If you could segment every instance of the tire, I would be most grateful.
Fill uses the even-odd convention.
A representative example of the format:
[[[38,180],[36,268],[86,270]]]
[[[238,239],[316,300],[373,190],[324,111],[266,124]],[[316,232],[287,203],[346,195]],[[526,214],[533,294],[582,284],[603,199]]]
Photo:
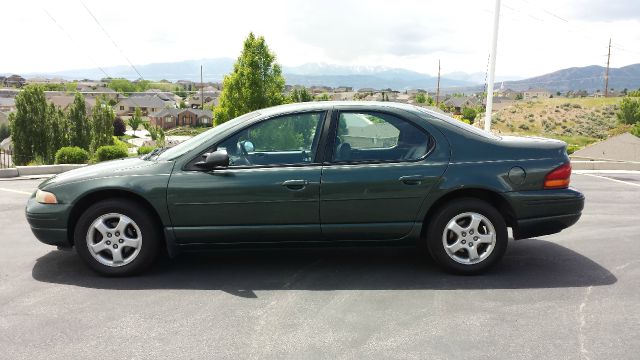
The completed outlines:
[[[93,270],[105,276],[130,276],[141,272],[151,266],[158,256],[162,240],[159,226],[149,214],[147,210],[128,199],[109,199],[97,203],[89,207],[80,217],[74,230],[74,242],[77,252],[84,262]]]
[[[501,214],[492,206],[486,202],[475,198],[463,198],[454,200],[438,209],[428,224],[426,241],[429,252],[435,261],[446,270],[453,273],[467,275],[474,275],[482,273],[497,263],[504,255],[508,242],[508,234],[506,224]]]

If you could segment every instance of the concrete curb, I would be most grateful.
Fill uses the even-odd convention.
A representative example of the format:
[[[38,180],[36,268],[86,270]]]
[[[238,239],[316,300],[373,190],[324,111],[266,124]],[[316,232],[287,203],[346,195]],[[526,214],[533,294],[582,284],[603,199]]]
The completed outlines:
[[[0,178],[5,178],[44,175],[57,174],[86,166],[86,164],[59,164],[55,165],[50,165],[28,166],[17,166],[16,168],[0,169]]]
[[[572,160],[571,163],[573,170],[617,170],[636,171],[640,171],[640,162],[627,162],[605,161],[588,161]]]

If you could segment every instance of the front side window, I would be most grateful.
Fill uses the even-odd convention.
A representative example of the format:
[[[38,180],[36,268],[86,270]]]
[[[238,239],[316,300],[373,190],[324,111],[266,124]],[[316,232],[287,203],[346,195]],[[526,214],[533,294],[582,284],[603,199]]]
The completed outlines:
[[[218,145],[218,150],[225,149],[230,157],[230,166],[292,165],[310,164],[313,160],[317,146],[317,139],[320,134],[320,128],[324,112],[311,112],[286,115],[266,120],[251,126],[235,134]]]
[[[341,112],[339,118],[335,141],[335,150],[332,158],[333,162],[388,162],[417,160],[426,155],[430,148],[430,137],[425,131],[407,121],[386,113],[350,112]]]

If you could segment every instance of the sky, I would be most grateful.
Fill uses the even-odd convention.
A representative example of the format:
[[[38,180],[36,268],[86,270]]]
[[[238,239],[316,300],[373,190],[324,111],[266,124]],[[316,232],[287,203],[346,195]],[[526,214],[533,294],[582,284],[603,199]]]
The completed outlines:
[[[1,4],[0,32],[3,36],[0,58],[0,73],[50,72],[64,70],[138,64],[238,56],[244,39],[250,31],[263,36],[281,64],[291,66],[312,63],[403,68],[433,75],[437,74],[438,59],[442,64],[442,73],[463,72],[486,72],[493,25],[494,0],[405,1],[347,0],[193,1],[73,0],[65,1],[9,0]],[[640,62],[640,0],[502,0],[496,71],[497,76],[521,78],[539,75],[569,67],[605,64],[609,37],[613,39],[611,67],[619,67]]]

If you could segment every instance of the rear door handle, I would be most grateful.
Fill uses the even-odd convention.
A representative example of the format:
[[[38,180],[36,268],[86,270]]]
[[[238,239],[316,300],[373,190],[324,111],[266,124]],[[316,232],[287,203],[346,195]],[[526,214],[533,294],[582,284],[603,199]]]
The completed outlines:
[[[403,182],[404,184],[411,185],[416,185],[421,184],[422,181],[425,180],[425,177],[421,175],[410,175],[408,176],[403,176],[399,178],[399,181]]]
[[[287,189],[296,190],[300,190],[304,188],[308,185],[309,181],[305,180],[287,180],[282,183],[282,186],[289,188]]]

